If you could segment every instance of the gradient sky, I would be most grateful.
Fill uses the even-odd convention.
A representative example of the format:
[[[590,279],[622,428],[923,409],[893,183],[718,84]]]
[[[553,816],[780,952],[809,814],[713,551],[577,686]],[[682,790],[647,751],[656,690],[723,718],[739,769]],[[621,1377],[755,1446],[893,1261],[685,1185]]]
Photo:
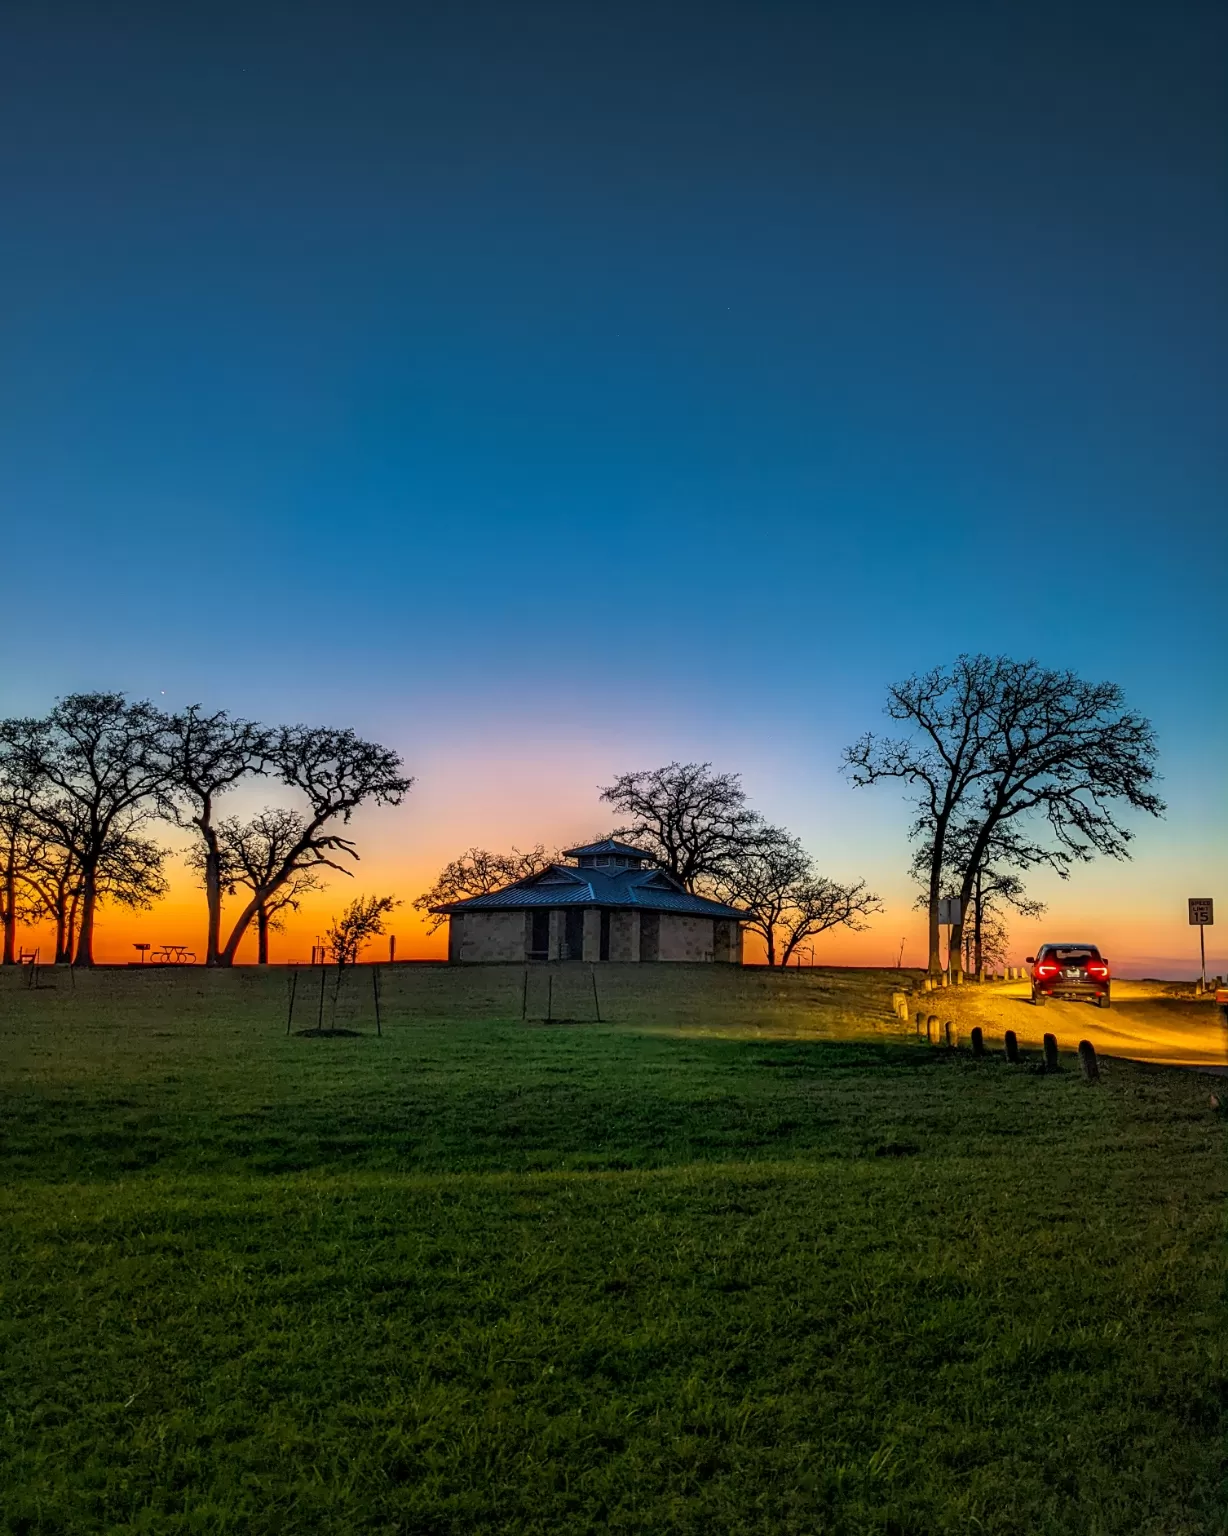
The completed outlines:
[[[400,748],[420,783],[404,809],[361,823],[367,857],[356,887],[416,892],[462,846],[584,837],[605,825],[594,788],[621,769],[695,757],[742,770],[756,806],[801,833],[831,875],[869,877],[893,905],[868,936],[821,946],[826,958],[920,958],[902,837],[908,814],[891,788],[853,793],[836,774],[840,747],[880,718],[885,683],[967,649],[1002,651],[1117,680],[1160,731],[1169,819],[1141,829],[1132,866],[1097,865],[1051,895],[1051,926],[1102,939],[1133,965],[1190,963],[1185,896],[1218,894],[1227,923],[1226,527],[1228,13],[1222,5],[875,4],[33,5],[7,6],[0,52],[0,305],[0,487],[6,572],[0,710],[42,712],[55,694],[91,687],[353,727]],[[198,897],[180,880],[175,907],[136,925],[154,939],[199,938]],[[100,953],[132,936],[121,920],[103,918]],[[407,918],[402,952],[428,952]]]

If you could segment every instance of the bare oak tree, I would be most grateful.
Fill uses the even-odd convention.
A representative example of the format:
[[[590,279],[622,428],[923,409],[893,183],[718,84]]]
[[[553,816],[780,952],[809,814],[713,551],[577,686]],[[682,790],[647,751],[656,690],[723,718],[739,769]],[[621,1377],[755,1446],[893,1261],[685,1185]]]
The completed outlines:
[[[446,915],[431,912],[431,908],[474,896],[492,893],[516,881],[541,872],[562,857],[557,850],[548,852],[544,845],[539,844],[526,853],[514,848],[508,853],[498,853],[475,847],[469,849],[444,866],[432,888],[415,899],[412,908],[432,917],[427,932],[434,933],[447,920]]]
[[[314,861],[311,849],[303,850],[299,868],[270,895],[271,884],[289,854],[300,843],[306,822],[301,814],[281,807],[267,807],[246,822],[234,816],[221,819],[214,829],[218,875],[223,892],[234,897],[242,888],[256,899],[257,964],[269,964],[269,933],[281,929],[285,910],[298,911],[302,897],[325,887],[315,869],[328,863],[326,857]],[[195,845],[186,859],[190,867],[205,875],[206,848],[203,842]]]
[[[28,812],[20,804],[6,801],[0,788],[0,931],[2,935],[2,965],[12,966],[17,961],[16,937],[18,922],[30,916],[23,877],[29,862],[30,829]]]
[[[83,894],[83,876],[77,852],[82,840],[60,842],[54,835],[29,844],[22,879],[28,895],[28,913],[34,921],[49,920],[55,927],[55,963],[64,965],[71,961]],[[114,826],[108,836],[97,866],[96,890],[98,903],[112,902],[132,910],[147,910],[170,889],[163,870],[168,851],[152,840]]]
[[[206,966],[219,964],[221,939],[222,855],[214,819],[217,799],[247,776],[263,772],[275,737],[271,730],[219,710],[207,715],[197,704],[168,717],[164,736],[166,756],[166,783],[161,799],[163,813],[178,825],[193,828],[199,839],[200,859],[192,861],[202,874],[207,906]]]
[[[798,839],[780,829],[765,826],[755,842],[727,856],[719,876],[713,882],[714,891],[726,904],[742,907],[748,914],[747,928],[764,938],[768,965],[786,967],[802,942],[841,925],[860,932],[868,926],[862,919],[883,909],[878,895],[866,890],[864,881],[846,886],[817,874],[811,858]]]
[[[868,732],[844,753],[844,766],[856,788],[887,778],[901,779],[915,791],[918,812],[909,835],[928,844],[927,890],[929,970],[936,975],[942,968],[939,913],[948,832],[983,771],[985,750],[992,726],[988,714],[996,693],[998,664],[986,657],[960,657],[950,672],[938,667],[889,687],[885,711],[891,719],[914,727],[911,737],[881,739]]]
[[[763,826],[762,818],[746,806],[746,797],[738,774],[713,772],[711,763],[674,763],[660,768],[620,774],[612,784],[601,788],[600,798],[628,819],[613,834],[646,849],[658,864],[692,891],[719,877],[728,860],[751,845]]]
[[[26,803],[42,835],[71,851],[80,871],[79,911],[74,965],[92,966],[95,917],[99,901],[108,893],[103,860],[154,813],[155,800],[165,784],[164,716],[147,701],[130,702],[120,693],[73,694],[58,701],[47,719],[9,720],[0,725],[0,744],[25,788]]]
[[[881,740],[868,734],[846,751],[845,765],[855,786],[895,777],[914,787],[918,811],[911,835],[928,846],[929,967],[940,971],[938,903],[949,858],[948,840],[958,827],[967,849],[958,893],[966,909],[993,840],[1009,831],[1042,862],[1059,871],[1099,854],[1127,858],[1133,833],[1119,818],[1120,807],[1160,817],[1165,805],[1150,787],[1155,777],[1156,743],[1150,723],[1126,707],[1121,689],[1113,683],[1087,684],[1072,672],[1049,669],[1032,660],[1021,662],[981,655],[960,657],[949,672],[939,668],[889,689],[887,714],[913,727],[909,738]],[[957,966],[963,945],[962,924],[951,933],[951,953]]]
[[[355,810],[365,804],[398,806],[414,782],[403,774],[401,758],[393,750],[361,739],[351,730],[297,726],[277,730],[266,758],[270,769],[286,787],[299,791],[307,802],[300,830],[266,880],[251,895],[240,912],[219,955],[219,965],[233,965],[238,945],[263,904],[266,909],[290,881],[323,865],[350,874],[338,858],[359,859],[353,842],[338,830],[349,823]]]

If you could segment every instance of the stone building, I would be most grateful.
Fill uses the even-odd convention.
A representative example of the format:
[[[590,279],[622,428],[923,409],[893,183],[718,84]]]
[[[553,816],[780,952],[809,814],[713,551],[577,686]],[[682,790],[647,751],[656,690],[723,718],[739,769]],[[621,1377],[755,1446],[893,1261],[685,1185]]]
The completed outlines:
[[[564,851],[575,864],[557,864],[500,890],[432,908],[450,919],[449,958],[452,963],[510,962],[562,960],[642,962],[674,961],[742,963],[742,911],[688,892],[676,878],[648,864],[649,854],[611,839]]]

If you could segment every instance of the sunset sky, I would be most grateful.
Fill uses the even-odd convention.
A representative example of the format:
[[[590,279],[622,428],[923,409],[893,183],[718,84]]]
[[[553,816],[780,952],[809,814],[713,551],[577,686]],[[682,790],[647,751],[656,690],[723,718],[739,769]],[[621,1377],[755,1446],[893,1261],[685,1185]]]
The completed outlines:
[[[267,721],[343,724],[400,749],[418,783],[402,808],[359,818],[360,868],[274,942],[274,958],[305,958],[325,915],[358,890],[399,893],[398,952],[434,953],[407,904],[465,846],[568,842],[609,828],[596,788],[621,770],[691,759],[742,772],[754,806],[801,835],[831,876],[868,879],[890,906],[867,935],[821,940],[815,958],[875,964],[923,958],[898,793],[850,790],[837,773],[841,747],[882,719],[886,683],[970,649],[1007,653],[1117,681],[1158,730],[1168,819],[1139,827],[1135,860],[1034,885],[1052,904],[1044,923],[1015,925],[1017,959],[1046,936],[1098,939],[1122,972],[1192,975],[1198,956],[1185,898],[1219,897],[1208,962],[1228,971],[1227,619],[1228,13],[1223,6],[788,4],[139,5],[13,6],[0,62],[0,153],[4,166],[0,458],[5,584],[0,714],[40,713],[65,692],[112,687],[171,706],[197,701]],[[178,873],[173,899],[154,915],[102,914],[98,957],[127,960],[134,939],[203,945],[203,897]]]

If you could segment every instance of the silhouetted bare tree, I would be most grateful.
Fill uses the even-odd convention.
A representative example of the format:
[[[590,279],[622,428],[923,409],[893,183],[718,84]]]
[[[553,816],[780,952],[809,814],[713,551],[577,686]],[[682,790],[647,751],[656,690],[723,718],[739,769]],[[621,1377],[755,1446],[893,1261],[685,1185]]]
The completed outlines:
[[[726,903],[746,909],[749,929],[764,938],[769,966],[786,966],[802,942],[840,925],[859,932],[869,926],[861,919],[882,910],[879,896],[866,890],[864,881],[845,886],[819,875],[799,840],[779,828],[763,827],[756,841],[735,854],[727,855],[720,875],[713,883],[714,892]]]
[[[7,802],[0,787],[0,932],[2,936],[2,965],[14,965],[17,959],[16,935],[18,922],[28,916],[28,903],[24,899],[23,875],[29,861],[30,821],[29,814],[21,804]]]
[[[71,960],[83,893],[83,876],[77,852],[82,840],[64,842],[50,836],[29,844],[22,878],[29,900],[29,914],[33,921],[48,919],[55,925],[55,963],[67,963]],[[110,901],[134,910],[148,909],[170,889],[163,870],[167,851],[152,840],[114,827],[107,839],[97,866],[96,887],[98,902]]]
[[[364,804],[399,805],[414,781],[403,774],[401,758],[391,749],[359,739],[353,731],[299,726],[278,730],[267,754],[267,764],[285,786],[298,790],[307,801],[301,831],[265,884],[251,893],[219,954],[219,964],[232,966],[240,941],[262,905],[267,906],[289,882],[302,873],[325,866],[350,874],[337,858],[359,859],[354,844],[337,829],[348,824],[354,811]]]
[[[711,763],[674,763],[661,768],[620,774],[612,784],[601,788],[601,798],[628,819],[613,834],[646,849],[658,864],[694,891],[708,881],[719,878],[728,861],[753,844],[764,825],[761,817],[748,808],[738,773],[713,773]]]
[[[108,850],[115,851],[154,813],[156,798],[165,785],[164,716],[148,702],[130,702],[120,693],[73,694],[58,701],[47,718],[11,720],[0,723],[0,745],[26,790],[26,805],[34,817],[38,834],[71,850],[81,875],[74,965],[92,966],[96,908],[108,891],[103,866]]]
[[[273,883],[286,860],[301,843],[306,824],[304,816],[285,808],[267,807],[245,823],[236,817],[223,818],[213,830],[217,869],[222,891],[233,896],[242,888],[256,901],[257,964],[269,964],[269,933],[282,927],[281,914],[287,910],[298,910],[302,897],[325,887],[315,870],[329,862],[324,858],[313,861],[313,849],[301,849],[299,865],[285,882],[274,888]],[[205,875],[206,848],[203,842],[195,845],[188,857],[188,865]]]
[[[1117,819],[1119,805],[1159,817],[1164,802],[1149,788],[1155,777],[1156,744],[1150,723],[1126,707],[1121,689],[1113,683],[1088,684],[1071,672],[1045,668],[1034,662],[962,655],[949,671],[938,668],[890,688],[887,715],[914,728],[908,738],[881,740],[868,733],[845,752],[845,768],[857,787],[886,778],[901,779],[916,791],[918,812],[911,834],[928,845],[929,967],[941,971],[938,911],[950,834],[961,824],[968,832],[968,851],[959,893],[966,908],[990,843],[1006,824],[1028,829],[1019,836],[1040,851],[1040,860],[1060,870],[1100,853],[1125,859],[1133,833]],[[957,966],[962,949],[962,925],[953,927],[950,950]],[[1043,841],[1031,831],[1037,818],[1043,819]]]
[[[561,855],[539,844],[526,853],[514,848],[508,853],[497,853],[473,846],[444,867],[432,888],[415,899],[412,908],[432,916],[427,932],[434,933],[448,918],[443,914],[429,914],[432,907],[499,890],[515,881],[539,873],[560,859]]]
[[[168,716],[164,736],[166,756],[166,783],[161,799],[163,813],[178,825],[193,828],[199,839],[200,859],[193,862],[202,874],[207,904],[206,965],[219,963],[221,932],[222,856],[214,820],[217,799],[248,776],[262,772],[276,736],[268,729],[220,710],[206,715],[198,704]]]

